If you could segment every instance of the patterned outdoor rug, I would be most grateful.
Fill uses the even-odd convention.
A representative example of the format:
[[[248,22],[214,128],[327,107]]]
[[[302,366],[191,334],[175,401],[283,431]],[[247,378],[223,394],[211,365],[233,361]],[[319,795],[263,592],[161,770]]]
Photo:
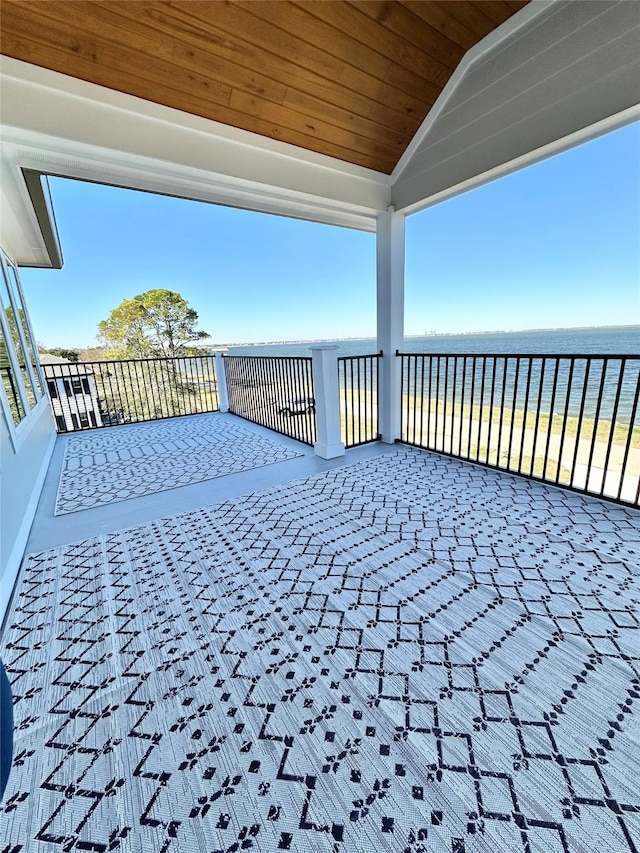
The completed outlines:
[[[235,420],[219,414],[214,414],[100,430],[70,437],[67,441],[54,514],[60,515],[175,488],[297,457],[303,454],[245,428]]]
[[[458,462],[407,449],[260,493],[28,557],[2,649],[16,696],[17,751],[2,814],[7,851],[163,851],[211,853],[239,851],[466,853],[614,853],[637,850],[640,836],[639,680],[640,516],[636,513]]]

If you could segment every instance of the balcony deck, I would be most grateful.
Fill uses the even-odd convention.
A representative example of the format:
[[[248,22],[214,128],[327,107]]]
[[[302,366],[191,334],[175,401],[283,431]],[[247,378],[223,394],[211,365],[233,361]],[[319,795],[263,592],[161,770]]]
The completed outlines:
[[[405,446],[366,445],[328,463],[315,457],[311,449],[242,421],[242,427],[301,455],[188,485],[56,516],[54,510],[67,437],[59,437],[1,646],[17,698],[15,764],[3,804],[7,850],[238,851],[446,851],[450,853],[637,851],[640,837],[639,673],[640,513]],[[215,415],[223,423],[239,423],[232,415]]]

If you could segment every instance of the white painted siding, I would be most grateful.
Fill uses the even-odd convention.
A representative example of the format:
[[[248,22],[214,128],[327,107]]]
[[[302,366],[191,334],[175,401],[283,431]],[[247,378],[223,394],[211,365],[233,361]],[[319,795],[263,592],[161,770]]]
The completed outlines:
[[[640,98],[640,16],[636,2],[559,2],[544,5],[534,24],[515,31],[498,45],[471,61],[465,73],[431,113],[421,131],[422,136],[410,157],[393,174],[392,203],[397,209],[417,209],[455,193],[457,188],[501,168],[507,173],[514,162],[555,142],[561,151],[563,140],[582,131],[586,133],[573,144],[589,138],[587,130],[636,106]]]

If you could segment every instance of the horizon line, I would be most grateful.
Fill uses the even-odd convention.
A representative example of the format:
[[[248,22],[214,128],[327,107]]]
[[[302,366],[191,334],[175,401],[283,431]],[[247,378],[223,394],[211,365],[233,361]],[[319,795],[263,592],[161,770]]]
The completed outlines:
[[[580,326],[540,327],[523,329],[472,330],[449,332],[444,331],[404,334],[403,338],[443,337],[506,334],[518,334],[534,332],[571,331],[583,331],[601,329],[640,329],[640,323],[632,323],[628,324],[615,324]],[[310,339],[289,339],[218,343],[206,345],[210,348],[289,344],[315,343],[329,341],[341,341],[376,340],[376,334],[334,337],[321,337]],[[60,348],[81,350],[105,348],[98,345],[67,345],[55,346],[52,348]],[[51,349],[52,347],[42,345],[42,349]]]
[[[550,327],[522,329],[488,330],[474,330],[450,332],[431,332],[407,334],[403,335],[404,339],[411,338],[465,336],[503,334],[519,334],[531,332],[576,331],[583,331],[599,329],[631,329],[636,328],[640,331],[640,323],[631,323],[633,324],[598,325],[571,327]],[[376,340],[376,335],[358,335],[354,336],[344,336],[331,338],[325,337],[310,339],[268,340],[245,342],[215,343],[214,347],[252,346],[284,344],[288,343],[293,344],[315,343],[326,341],[343,341]]]

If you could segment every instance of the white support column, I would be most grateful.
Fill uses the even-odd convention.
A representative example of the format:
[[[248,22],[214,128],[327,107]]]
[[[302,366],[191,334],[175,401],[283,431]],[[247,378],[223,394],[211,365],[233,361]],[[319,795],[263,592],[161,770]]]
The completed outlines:
[[[401,363],[394,353],[403,347],[404,335],[404,278],[405,256],[405,216],[390,206],[387,211],[379,214],[377,220],[377,349],[383,351],[383,356],[380,360],[378,379],[379,411],[381,440],[392,445],[400,436],[401,386]]]
[[[215,368],[219,406],[219,412],[224,413],[229,412],[229,407],[227,386],[223,355],[221,351],[215,351]]]
[[[345,447],[341,439],[340,409],[339,396],[337,353],[338,347],[334,346],[314,346],[310,347],[312,354],[313,375],[315,399],[317,434],[317,439],[314,445],[314,453],[324,459],[332,459],[345,454]]]

